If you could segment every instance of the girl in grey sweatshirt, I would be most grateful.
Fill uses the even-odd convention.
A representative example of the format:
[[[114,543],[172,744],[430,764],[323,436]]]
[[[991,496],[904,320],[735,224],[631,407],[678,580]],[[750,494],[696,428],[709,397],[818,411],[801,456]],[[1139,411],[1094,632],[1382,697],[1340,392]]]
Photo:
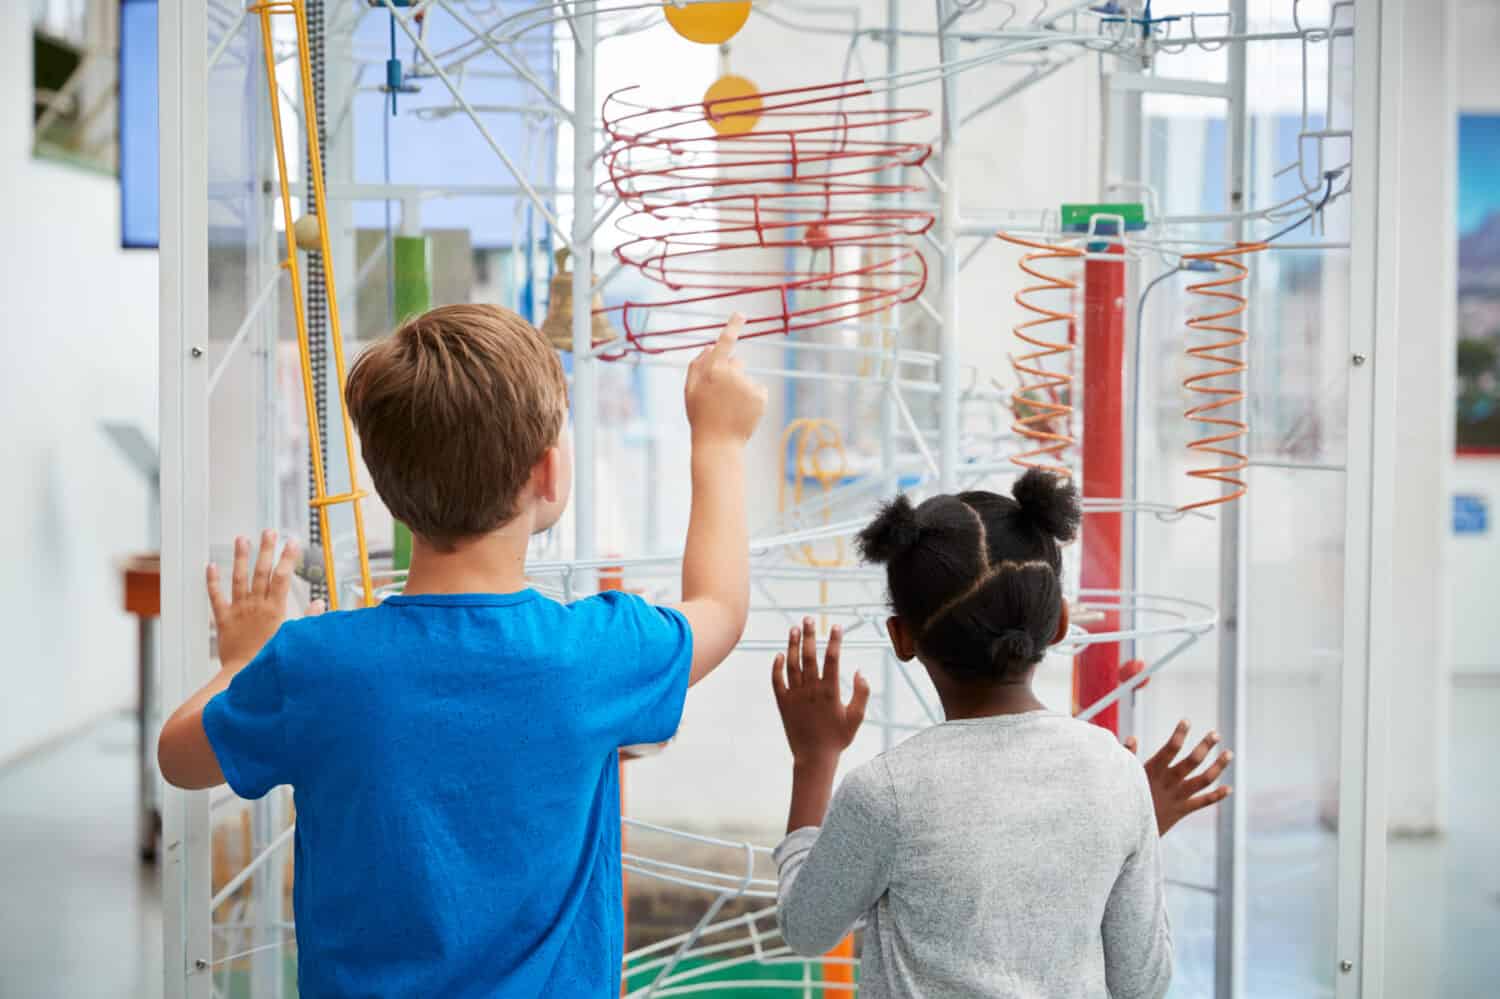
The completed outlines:
[[[936,687],[947,720],[851,772],[833,795],[837,762],[862,720],[870,689],[857,674],[848,705],[839,689],[839,631],[831,632],[820,672],[811,619],[790,633],[788,651],[773,665],[773,685],[795,761],[788,836],[778,849],[780,930],[791,949],[808,956],[824,954],[863,920],[860,990],[863,999],[958,999],[968,997],[1159,999],[1171,981],[1172,951],[1158,847],[1158,836],[1184,815],[1223,799],[1229,788],[1209,789],[1231,759],[1227,752],[1198,773],[1217,739],[1212,732],[1178,763],[1187,730],[1185,721],[1144,768],[1105,730],[1046,709],[1032,692],[1031,679],[1047,648],[1068,633],[1068,606],[1061,592],[1061,544],[1075,537],[1081,512],[1076,490],[1055,477],[1033,469],[1019,479],[1010,497],[979,491],[932,497],[917,507],[898,496],[859,537],[863,557],[886,566],[893,613],[887,624],[895,652],[903,661],[920,660]]]

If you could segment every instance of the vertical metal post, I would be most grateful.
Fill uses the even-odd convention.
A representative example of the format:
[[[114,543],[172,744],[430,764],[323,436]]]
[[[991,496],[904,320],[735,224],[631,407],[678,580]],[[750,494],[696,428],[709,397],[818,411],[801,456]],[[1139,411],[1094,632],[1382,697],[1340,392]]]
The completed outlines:
[[[898,358],[900,347],[900,306],[892,303],[886,315],[885,383],[882,387],[880,418],[881,464],[885,497],[894,496],[900,489],[900,477],[896,469],[898,415],[894,393],[899,376]],[[894,746],[894,731],[889,723],[895,720],[891,705],[896,686],[896,668],[894,653],[888,649],[882,655],[882,710],[886,724],[881,731],[882,751],[888,751]],[[899,0],[887,0],[885,44],[886,50],[886,74],[893,77],[899,72],[900,56],[900,21]],[[886,93],[887,109],[893,111],[897,106],[898,90],[890,87]],[[894,167],[887,170],[887,183],[895,184],[902,180],[902,168]],[[893,123],[887,127],[887,141],[896,139],[897,126]],[[899,196],[892,195],[889,200],[896,201]]]
[[[200,684],[209,662],[208,610],[200,572],[208,551],[207,376],[208,283],[207,30],[205,5],[189,0],[161,0],[159,7],[160,154],[161,217],[159,327],[159,385],[162,503],[162,629],[160,703],[179,704]],[[209,795],[165,789],[161,859],[165,995],[167,999],[208,999],[211,989]]]
[[[596,557],[596,525],[595,468],[597,409],[597,360],[592,357],[592,300],[593,267],[592,252],[593,175],[594,147],[596,14],[580,5],[574,10],[573,178],[572,267],[573,377],[572,393],[575,470],[572,502],[575,516],[575,558],[584,560]]]
[[[1114,185],[1140,185],[1143,180],[1142,146],[1144,93],[1115,86],[1112,75],[1103,72],[1103,61],[1115,57],[1101,56],[1100,101],[1102,148],[1098,201],[1113,201]],[[1127,423],[1124,435],[1125,456],[1122,496],[1132,502],[1141,499],[1144,464],[1140,441],[1145,423],[1139,392],[1143,374],[1137,370],[1137,345],[1143,333],[1136,321],[1137,309],[1127,307],[1124,311]],[[1134,508],[1127,514],[1121,545],[1122,581],[1133,593],[1140,593],[1144,586],[1141,560],[1136,556],[1140,546],[1142,513]],[[1117,730],[1122,738],[1140,735],[1143,729],[1144,700],[1134,688],[1121,699]],[[1139,303],[1141,288],[1138,267],[1125,266],[1124,297],[1126,303]],[[1139,622],[1134,608],[1121,608],[1121,622],[1132,630]],[[1124,660],[1138,659],[1140,647],[1133,639],[1122,646]]]
[[[153,665],[156,654],[158,620],[141,613],[137,618],[138,634],[138,691],[137,724],[139,781],[138,836],[140,857],[144,861],[155,861],[158,855],[156,820],[158,779],[153,730],[155,686]]]
[[[941,185],[937,240],[942,249],[939,348],[939,445],[939,485],[943,492],[956,491],[959,458],[960,372],[959,360],[958,291],[959,263],[957,240],[959,175],[960,171],[958,137],[960,127],[956,75],[948,74],[941,79]],[[941,63],[947,65],[957,61],[957,41],[947,29],[950,4],[945,0],[935,0]]]
[[[1247,691],[1244,650],[1244,545],[1248,495],[1239,501],[1219,506],[1220,516],[1218,729],[1224,744],[1237,750],[1234,779],[1237,793],[1219,805],[1216,814],[1215,999],[1238,999],[1243,989],[1245,922],[1246,805],[1251,777],[1244,752]],[[1248,135],[1247,74],[1245,43],[1229,46],[1227,80],[1229,93],[1227,147],[1229,211],[1242,212],[1246,205]],[[1247,24],[1247,0],[1230,0],[1230,31],[1244,31]],[[1244,419],[1246,406],[1243,401],[1221,413],[1227,419]],[[1232,221],[1230,238],[1238,242],[1244,235],[1243,220]],[[1234,387],[1243,391],[1247,380],[1243,373],[1233,376]]]
[[[252,47],[259,43],[259,32],[244,31],[247,63],[243,101],[253,117],[250,148],[255,151],[249,187],[250,208],[245,223],[256,248],[249,269],[249,286],[258,288],[281,271],[275,227],[271,222],[275,213],[273,186],[268,183],[274,172],[274,157],[267,133],[275,125],[253,69],[259,55]],[[258,399],[255,412],[257,451],[257,525],[264,527],[284,527],[277,468],[279,308],[262,308],[253,356],[257,371]],[[250,946],[267,948],[252,954],[249,993],[252,999],[281,999],[284,983],[284,948],[272,945],[282,937],[282,885],[277,864],[271,862],[251,880],[251,909],[256,930]],[[286,790],[278,788],[252,804],[252,856],[256,856],[271,843],[286,821]]]
[[[1381,999],[1384,991],[1384,930],[1386,901],[1388,680],[1397,646],[1393,639],[1396,576],[1382,569],[1392,562],[1397,441],[1397,373],[1399,332],[1399,212],[1389,209],[1401,198],[1399,165],[1405,16],[1426,16],[1424,8],[1401,0],[1356,0],[1354,43],[1353,171],[1349,332],[1348,434],[1344,592],[1344,638],[1340,690],[1338,918],[1335,987],[1336,999]]]
[[[895,470],[897,454],[896,437],[899,417],[892,388],[898,377],[897,357],[899,349],[900,304],[891,304],[885,314],[885,374],[887,381],[882,388],[880,417],[881,469],[885,483],[882,492],[888,496],[896,494],[899,487],[899,477]],[[899,72],[900,21],[899,0],[886,0],[886,31],[884,37],[886,53],[886,75],[893,77]],[[894,186],[902,181],[902,168],[890,167],[885,172],[884,183]],[[895,111],[898,101],[898,89],[888,87],[885,97],[888,111]],[[896,141],[898,128],[894,121],[886,127],[886,142]],[[892,204],[899,201],[899,195],[889,195],[882,199]]]

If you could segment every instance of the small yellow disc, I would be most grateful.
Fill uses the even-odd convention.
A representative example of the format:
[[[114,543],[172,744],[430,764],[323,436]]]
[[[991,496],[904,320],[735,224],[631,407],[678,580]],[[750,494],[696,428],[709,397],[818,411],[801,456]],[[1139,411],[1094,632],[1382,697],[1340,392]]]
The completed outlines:
[[[705,44],[722,44],[739,32],[748,19],[751,7],[749,0],[741,2],[725,2],[690,4],[679,7],[668,1],[663,8],[666,19],[677,33],[689,41]]]
[[[760,118],[760,111],[763,105],[756,85],[744,77],[732,74],[721,77],[705,91],[703,98],[705,118],[718,134],[727,136],[742,135],[752,131]]]

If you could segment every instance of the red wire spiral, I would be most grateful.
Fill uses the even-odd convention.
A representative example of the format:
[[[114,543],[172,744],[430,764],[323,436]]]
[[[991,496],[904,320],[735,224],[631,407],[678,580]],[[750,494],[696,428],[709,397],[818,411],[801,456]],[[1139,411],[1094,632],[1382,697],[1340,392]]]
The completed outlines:
[[[1221,311],[1194,316],[1187,321],[1188,330],[1222,335],[1222,339],[1188,348],[1187,355],[1214,364],[1213,368],[1187,377],[1182,384],[1186,390],[1209,397],[1185,412],[1186,418],[1218,429],[1188,444],[1190,449],[1220,462],[1212,467],[1188,470],[1189,477],[1217,482],[1229,487],[1218,496],[1182,505],[1180,512],[1234,501],[1246,493],[1246,482],[1238,476],[1249,466],[1248,456],[1229,445],[1248,434],[1248,424],[1219,412],[1239,405],[1245,399],[1245,391],[1233,384],[1207,384],[1217,379],[1234,378],[1248,369],[1238,350],[1249,339],[1246,329],[1226,322],[1244,314],[1249,300],[1231,288],[1245,281],[1250,269],[1238,257],[1265,249],[1265,243],[1251,243],[1218,250],[1184,254],[1183,261],[1202,261],[1228,268],[1234,273],[1187,287],[1187,292],[1230,304]]]
[[[1049,370],[1044,363],[1048,358],[1070,355],[1074,348],[1070,339],[1044,340],[1033,332],[1052,323],[1064,323],[1064,337],[1076,325],[1076,315],[1042,306],[1032,299],[1043,292],[1076,290],[1079,282],[1041,272],[1034,265],[1043,260],[1073,260],[1086,256],[1082,249],[1027,240],[1000,232],[997,237],[1010,244],[1031,250],[1020,259],[1020,270],[1041,283],[1023,288],[1013,296],[1015,303],[1035,316],[1013,328],[1014,336],[1034,349],[1011,359],[1021,383],[1011,396],[1015,432],[1036,446],[1011,458],[1012,463],[1027,468],[1037,468],[1064,476],[1072,476],[1065,456],[1076,441],[1069,432],[1074,408],[1062,399],[1072,383],[1072,373]]]
[[[649,301],[628,301],[596,311],[617,316],[628,346],[600,356],[616,360],[632,350],[648,353],[694,348],[716,336],[726,312],[737,309],[746,315],[744,338],[789,333],[875,314],[919,296],[928,279],[925,259],[908,241],[931,229],[932,213],[882,205],[884,200],[922,189],[881,179],[888,169],[920,166],[932,152],[927,144],[886,140],[886,128],[927,117],[924,110],[849,109],[844,105],[873,93],[859,80],[662,108],[630,104],[617,92],[604,101],[608,186],[629,210],[617,224],[630,238],[614,251],[617,260],[673,294]],[[808,266],[765,267],[764,250],[811,250]],[[754,131],[725,136],[712,129],[712,120],[757,114]],[[668,310],[701,314],[647,329],[642,324]],[[813,303],[793,301],[803,291],[819,293]]]

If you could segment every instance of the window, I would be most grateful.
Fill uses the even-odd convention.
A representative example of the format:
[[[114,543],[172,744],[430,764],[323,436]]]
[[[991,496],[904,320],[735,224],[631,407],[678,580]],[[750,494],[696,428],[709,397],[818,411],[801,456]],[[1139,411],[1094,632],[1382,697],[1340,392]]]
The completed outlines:
[[[118,34],[118,0],[33,0],[33,155],[60,160],[111,174],[117,167],[115,104],[117,91],[116,45]]]

